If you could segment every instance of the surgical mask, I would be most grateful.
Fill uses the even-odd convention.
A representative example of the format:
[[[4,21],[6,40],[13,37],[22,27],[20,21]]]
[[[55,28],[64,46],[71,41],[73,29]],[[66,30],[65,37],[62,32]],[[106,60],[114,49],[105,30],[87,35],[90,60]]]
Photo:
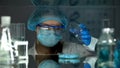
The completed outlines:
[[[40,43],[47,47],[52,47],[56,45],[62,38],[62,35],[61,35],[53,30],[50,30],[40,29],[38,35],[37,34],[37,39],[38,39]]]

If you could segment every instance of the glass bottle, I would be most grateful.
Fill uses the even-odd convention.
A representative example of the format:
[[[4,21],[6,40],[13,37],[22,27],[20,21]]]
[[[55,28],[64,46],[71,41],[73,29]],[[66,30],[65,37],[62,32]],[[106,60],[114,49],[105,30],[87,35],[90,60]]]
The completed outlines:
[[[115,59],[114,57],[115,67],[116,68],[120,68],[120,40],[119,40],[117,41],[116,42],[116,46],[114,54]]]
[[[1,23],[2,31],[2,33],[0,43],[0,68],[12,68],[12,65],[11,64],[13,63],[14,59],[12,52],[13,51],[11,47],[12,46],[11,43],[10,34],[9,30],[10,20],[11,17],[9,16],[3,16],[1,17],[1,21],[2,25]]]
[[[95,68],[115,68],[114,63],[114,51],[116,46],[114,45],[116,45],[114,41],[114,38],[112,37],[114,30],[113,28],[103,28],[102,31],[102,33],[97,43],[96,48],[97,55],[97,59],[96,63]]]

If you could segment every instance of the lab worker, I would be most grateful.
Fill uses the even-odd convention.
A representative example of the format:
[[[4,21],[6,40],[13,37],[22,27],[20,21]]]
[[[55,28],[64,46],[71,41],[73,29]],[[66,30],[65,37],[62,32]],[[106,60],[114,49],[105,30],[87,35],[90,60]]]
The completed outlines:
[[[97,44],[97,39],[93,37],[90,35],[88,30],[86,30],[86,26],[84,24],[80,24],[80,28],[84,30],[80,31],[79,37],[80,37],[84,44],[80,44],[72,42],[65,42],[61,40],[64,39],[64,38],[62,34],[67,28],[69,21],[69,19],[61,12],[56,8],[48,7],[37,7],[36,11],[32,14],[28,21],[28,22],[27,26],[29,30],[37,32],[36,33],[36,39],[34,45],[29,50],[29,55],[32,55],[34,58],[36,62],[37,67],[40,68],[62,68],[60,64],[59,59],[60,56],[65,57],[67,54],[70,57],[72,55],[78,56],[79,58],[81,57],[85,57],[85,60],[81,62],[84,63],[83,67],[81,68],[84,68],[90,65],[91,68],[94,68],[94,63],[92,60],[96,61],[96,57],[90,57],[93,55],[95,47],[96,42]],[[72,30],[72,31],[70,30],[71,33],[75,31]],[[72,61],[71,61],[69,62],[74,62]],[[91,59],[92,58],[94,59]]]

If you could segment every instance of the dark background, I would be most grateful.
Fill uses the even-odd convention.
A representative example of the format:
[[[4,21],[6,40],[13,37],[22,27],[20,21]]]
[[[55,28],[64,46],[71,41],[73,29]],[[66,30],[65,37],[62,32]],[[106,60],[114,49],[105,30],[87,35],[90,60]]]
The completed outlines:
[[[86,25],[89,29],[93,37],[99,38],[101,32],[102,24],[102,19],[107,18],[109,18],[111,23],[111,27],[115,28],[115,36],[118,40],[120,37],[120,0],[38,0],[38,2],[36,2],[36,5],[43,6],[50,6],[52,7],[59,6],[62,11],[67,15],[70,20],[69,24],[78,23],[82,23],[86,24]],[[0,16],[7,16],[5,15],[11,16],[12,20],[11,22],[14,23],[23,23],[27,24],[27,21],[30,16],[32,13],[36,8],[36,6],[30,1],[32,0],[0,0]],[[25,39],[29,41],[29,47],[31,47],[33,45],[35,37],[34,35],[35,33],[31,31],[27,30],[27,28],[26,27]],[[66,36],[67,41],[69,38],[69,34],[67,38]]]
[[[120,31],[119,25],[120,27],[119,23],[120,11],[120,0],[83,0],[85,1],[81,0],[64,0],[66,1],[62,0],[19,0],[21,1],[17,0],[0,0],[0,16],[7,15],[11,16],[12,18],[12,23],[26,23],[27,25],[27,21],[30,16],[32,13],[36,8],[31,1],[39,1],[35,3],[38,5],[39,4],[41,6],[50,6],[54,7],[56,6],[60,6],[62,11],[66,13],[66,14],[70,20],[69,24],[78,23],[82,23],[87,24],[85,25],[89,28],[92,35],[93,36],[98,38],[99,37],[102,24],[102,19],[106,18],[105,17],[110,19],[111,25],[111,26],[115,28],[115,36],[118,37],[120,36],[119,33],[120,35],[119,29]],[[29,38],[31,34],[31,31],[29,31],[26,29],[27,30],[26,33],[26,39],[30,39]]]

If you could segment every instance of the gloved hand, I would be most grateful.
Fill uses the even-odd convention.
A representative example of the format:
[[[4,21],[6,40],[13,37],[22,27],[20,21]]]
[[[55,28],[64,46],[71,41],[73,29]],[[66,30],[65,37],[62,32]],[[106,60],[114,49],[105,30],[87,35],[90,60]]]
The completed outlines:
[[[84,68],[91,68],[90,64],[86,63],[84,64]]]
[[[74,33],[75,37],[79,38],[81,41],[82,39],[82,41],[87,47],[91,42],[91,36],[88,30],[84,24],[79,24],[78,28],[72,28],[69,30],[73,35]]]

